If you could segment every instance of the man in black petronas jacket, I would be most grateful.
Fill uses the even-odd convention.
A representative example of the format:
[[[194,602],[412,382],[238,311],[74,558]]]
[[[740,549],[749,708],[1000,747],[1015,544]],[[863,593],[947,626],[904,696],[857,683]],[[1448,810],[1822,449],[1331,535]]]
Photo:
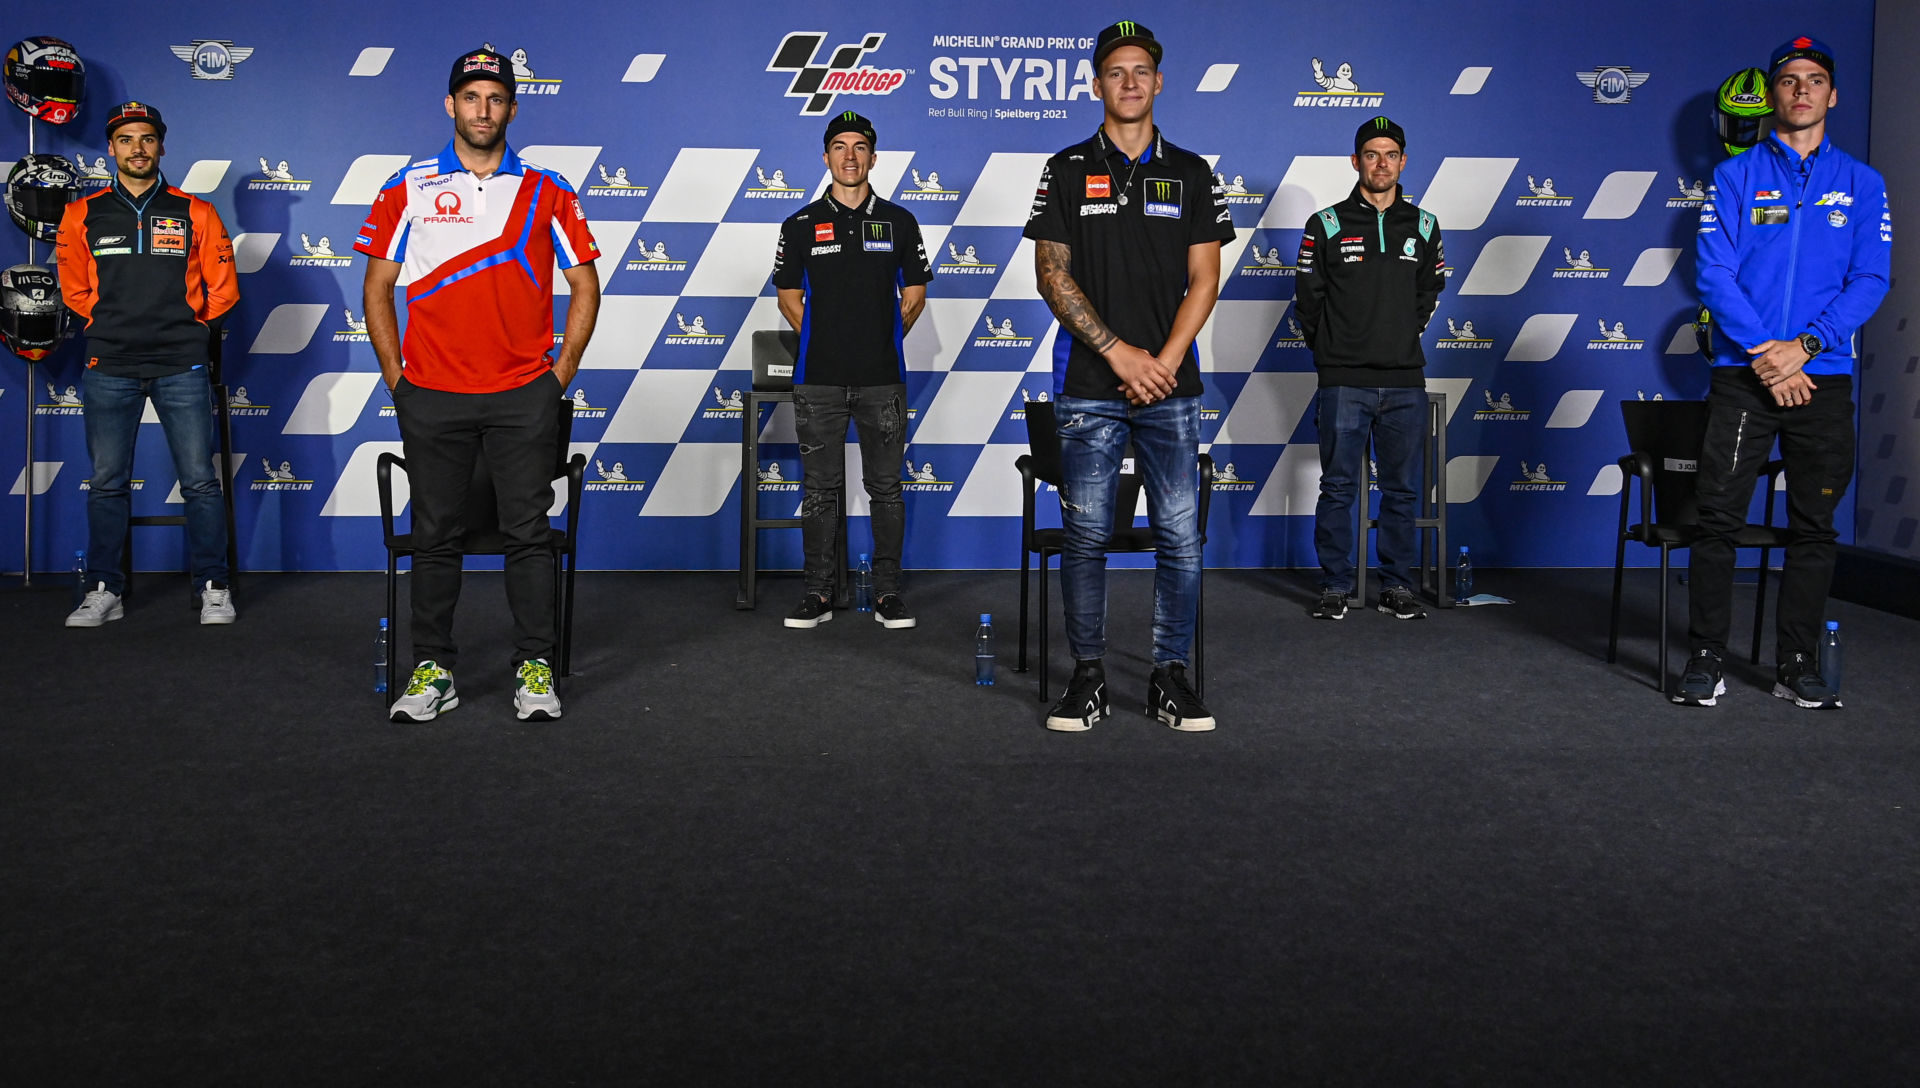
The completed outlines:
[[[1374,447],[1381,498],[1377,546],[1382,586],[1378,609],[1401,620],[1425,616],[1412,591],[1411,572],[1417,552],[1415,523],[1427,406],[1421,338],[1445,281],[1444,247],[1437,219],[1405,199],[1398,183],[1405,161],[1405,135],[1400,126],[1381,115],[1364,122],[1356,134],[1352,162],[1360,178],[1349,198],[1317,213],[1306,223],[1298,261],[1296,315],[1319,372],[1317,418],[1322,472],[1314,533],[1323,593],[1312,615],[1329,621],[1343,618],[1355,583],[1355,501],[1366,502],[1369,441]]]

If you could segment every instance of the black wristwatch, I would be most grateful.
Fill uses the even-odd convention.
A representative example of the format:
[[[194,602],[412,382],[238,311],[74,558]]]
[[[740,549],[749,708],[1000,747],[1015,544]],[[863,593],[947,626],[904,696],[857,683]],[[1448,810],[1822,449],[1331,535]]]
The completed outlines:
[[[1813,332],[1805,332],[1798,337],[1799,344],[1808,355],[1810,359],[1818,356],[1825,349],[1822,341]]]

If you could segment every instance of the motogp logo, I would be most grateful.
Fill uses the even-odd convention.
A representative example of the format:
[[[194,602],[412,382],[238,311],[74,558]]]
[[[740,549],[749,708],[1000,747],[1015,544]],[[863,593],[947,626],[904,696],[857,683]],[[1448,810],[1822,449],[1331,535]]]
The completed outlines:
[[[874,95],[889,94],[905,82],[906,72],[900,69],[882,69],[861,65],[862,57],[880,47],[886,37],[885,33],[869,33],[858,43],[837,45],[824,65],[818,62],[818,53],[827,38],[826,32],[803,31],[786,34],[766,68],[769,72],[794,72],[785,96],[807,99],[800,111],[800,116],[823,116],[832,110],[835,98],[839,93]]]

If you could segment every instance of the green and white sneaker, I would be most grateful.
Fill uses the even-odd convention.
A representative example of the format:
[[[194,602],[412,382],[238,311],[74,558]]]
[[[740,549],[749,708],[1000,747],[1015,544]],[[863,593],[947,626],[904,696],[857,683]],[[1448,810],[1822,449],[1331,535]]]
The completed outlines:
[[[523,721],[550,721],[562,717],[561,703],[555,689],[552,670],[546,659],[530,659],[522,664],[517,671],[517,685],[514,698],[517,719]]]
[[[405,692],[390,708],[390,719],[397,722],[423,722],[432,720],[440,714],[458,707],[459,701],[451,673],[431,660],[420,662],[413,671]]]

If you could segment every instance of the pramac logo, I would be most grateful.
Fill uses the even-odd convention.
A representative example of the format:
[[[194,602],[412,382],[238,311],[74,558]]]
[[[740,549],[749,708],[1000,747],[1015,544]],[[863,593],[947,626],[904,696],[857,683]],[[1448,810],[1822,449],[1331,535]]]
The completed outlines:
[[[473,223],[473,217],[461,215],[462,203],[460,196],[452,191],[444,190],[435,195],[433,203],[435,214],[424,218],[424,222],[439,223]]]

